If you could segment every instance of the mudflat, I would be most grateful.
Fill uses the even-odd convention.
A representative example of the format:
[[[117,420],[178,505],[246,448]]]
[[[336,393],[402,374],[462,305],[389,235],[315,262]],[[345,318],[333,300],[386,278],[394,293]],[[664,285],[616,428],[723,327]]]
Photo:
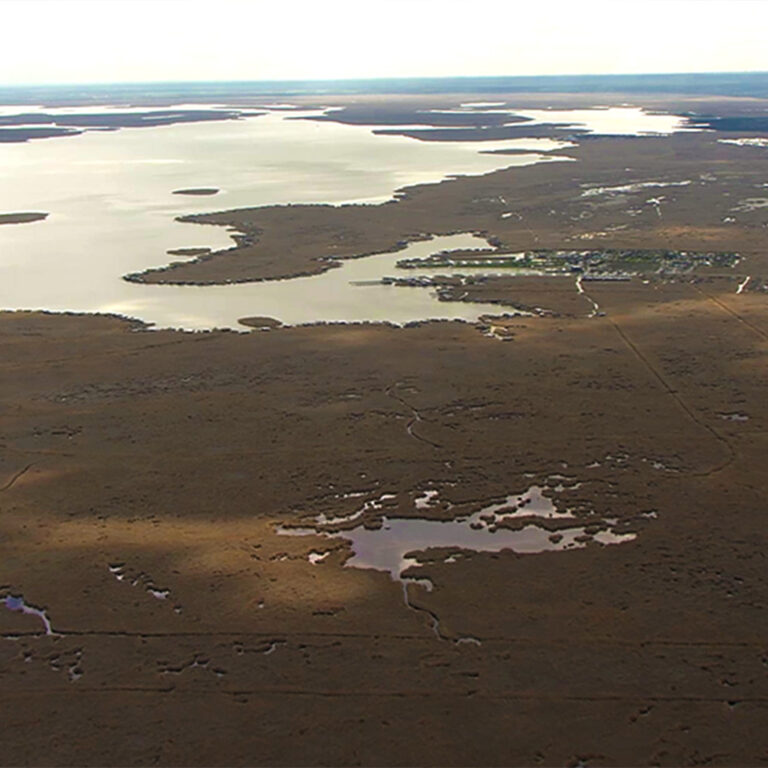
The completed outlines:
[[[474,324],[443,322],[280,327],[271,318],[253,317],[251,333],[154,331],[122,317],[0,312],[0,539],[3,592],[46,614],[52,634],[35,613],[0,611],[0,649],[5,713],[4,759],[8,764],[221,765],[745,765],[768,760],[762,739],[768,705],[764,473],[768,403],[764,396],[768,209],[756,204],[768,170],[765,151],[692,134],[657,138],[592,138],[565,152],[575,159],[408,189],[397,201],[377,206],[283,206],[200,215],[192,219],[239,228],[241,247],[132,278],[156,282],[202,283],[265,279],[325,269],[321,256],[355,256],[429,234],[481,230],[503,252],[543,249],[653,249],[739,253],[736,264],[660,270],[648,262],[624,281],[588,281],[572,275],[505,277],[452,289],[447,299],[500,301],[500,315]],[[583,529],[568,549],[480,551],[458,545],[413,551],[400,574],[355,566],[345,529],[386,533],[391,520],[453,520],[481,512],[501,531],[541,528],[553,546],[575,525]],[[559,510],[556,516],[540,517],[524,500],[534,486]],[[548,311],[514,315],[519,306]]]

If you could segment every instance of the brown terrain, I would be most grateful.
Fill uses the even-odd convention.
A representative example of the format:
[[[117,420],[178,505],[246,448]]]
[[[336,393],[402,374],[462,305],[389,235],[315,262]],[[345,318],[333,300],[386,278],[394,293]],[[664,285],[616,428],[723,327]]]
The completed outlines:
[[[0,610],[0,667],[3,684],[3,765],[760,765],[768,763],[768,592],[765,463],[768,456],[766,250],[768,150],[718,143],[719,131],[660,138],[589,138],[560,154],[574,159],[411,188],[383,206],[283,206],[191,216],[191,221],[237,228],[237,247],[137,276],[133,280],[199,284],[270,279],[325,270],[332,259],[391,249],[428,234],[482,231],[503,251],[543,248],[654,248],[740,252],[738,265],[663,276],[649,272],[622,283],[584,282],[581,294],[573,277],[505,278],[476,284],[464,298],[543,308],[539,316],[484,317],[480,323],[282,327],[273,318],[249,317],[250,333],[152,331],[124,318],[20,312],[0,314],[0,592],[47,612],[51,635],[38,616]],[[506,518],[499,532],[538,524],[555,545],[568,526],[581,525],[580,548],[533,553],[481,552],[457,546],[420,550],[406,575],[428,578],[435,588],[395,580],[385,571],[348,566],[352,546],[344,536],[283,534],[279,528],[313,527],[322,513],[327,534],[352,529],[351,515],[365,504],[361,522],[374,533],[386,518],[453,520],[535,486],[577,519]],[[707,102],[707,114],[750,114],[766,104]],[[599,541],[606,531],[632,539],[609,545]],[[657,185],[583,195],[591,188]],[[439,492],[434,504],[416,503],[427,490]]]

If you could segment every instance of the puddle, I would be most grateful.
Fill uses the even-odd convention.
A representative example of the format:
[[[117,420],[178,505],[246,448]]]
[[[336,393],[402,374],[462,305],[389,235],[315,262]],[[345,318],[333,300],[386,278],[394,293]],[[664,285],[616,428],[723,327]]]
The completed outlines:
[[[125,563],[115,563],[107,565],[109,572],[119,581],[124,581],[134,587],[141,587],[150,595],[154,598],[160,600],[166,600],[170,597],[171,593],[170,589],[162,588],[157,587],[146,573],[141,572],[131,578],[128,574]],[[178,605],[173,607],[175,612],[180,613],[182,608]]]
[[[515,336],[514,332],[505,326],[496,325],[491,323],[486,331],[483,332],[483,336],[503,342],[509,342],[514,340]],[[529,316],[533,313],[520,313],[521,315],[525,314]]]
[[[366,512],[380,510],[384,508],[386,502],[393,502],[396,498],[396,494],[384,493],[378,497],[364,502],[360,508],[348,515],[343,515],[332,517],[328,517],[323,513],[318,514],[315,518],[315,522],[319,525],[337,525],[352,522],[362,517]],[[341,498],[347,498],[365,494],[361,493],[353,493],[351,494],[346,494]]]
[[[749,420],[749,415],[739,412],[731,412],[729,413],[718,413],[717,415],[722,419],[730,421],[739,422],[744,422]]]
[[[414,505],[416,509],[423,509],[431,507],[437,504],[439,500],[439,491],[435,489],[424,490],[422,495],[415,498],[414,501]]]
[[[166,662],[158,662],[159,670],[162,675],[179,675],[189,670],[197,668],[208,670],[211,660],[200,654],[194,654],[191,660],[176,666],[172,666]],[[216,675],[216,671],[212,670]]]
[[[468,644],[479,646],[483,644],[478,638],[467,636],[458,638],[455,642],[457,645]]]
[[[64,657],[56,655],[51,661],[51,668],[55,671],[61,671],[63,663],[65,665],[67,677],[71,683],[75,683],[83,677],[84,673],[82,665],[83,650],[80,648],[70,652],[67,652]]]
[[[46,611],[27,604],[24,600],[22,596],[17,596],[7,595],[3,600],[5,607],[9,610],[29,615],[37,616],[42,621],[46,635],[54,635],[50,621],[47,616]]]
[[[748,198],[738,201],[738,204],[730,210],[734,212],[751,212],[768,207],[768,198]]]
[[[287,644],[287,640],[277,639],[263,642],[255,647],[247,646],[242,641],[237,641],[232,645],[233,650],[236,654],[241,656],[248,653],[252,653],[264,655],[270,655],[275,652],[278,648]]]
[[[511,494],[501,501],[482,508],[477,514],[484,520],[489,521],[492,526],[506,519],[529,517],[537,517],[547,519],[574,519],[574,515],[566,511],[559,512],[551,499],[543,495],[543,488],[534,485],[530,487],[525,494]],[[497,514],[505,510],[511,510],[503,514]],[[565,487],[561,485],[557,487],[561,490]],[[551,476],[554,478],[563,476]]]
[[[653,469],[661,471],[672,472],[677,472],[680,471],[676,468],[668,465],[658,459],[650,458],[642,458],[642,462],[649,464]]]
[[[119,581],[123,581],[126,575],[123,570],[124,566],[123,564],[117,564],[113,565],[109,565],[108,568],[110,573]]]
[[[583,548],[593,541],[605,545],[629,542],[637,537],[634,533],[617,534],[612,529],[619,521],[615,519],[591,519],[583,525],[550,529],[531,522],[515,528],[505,526],[509,521],[522,518],[538,518],[548,520],[572,520],[576,517],[568,511],[560,512],[539,486],[531,486],[525,493],[509,495],[498,501],[492,501],[473,513],[447,521],[419,518],[409,518],[382,514],[384,497],[394,502],[395,494],[385,494],[369,501],[351,515],[330,518],[323,514],[315,516],[316,527],[307,528],[277,527],[277,533],[288,536],[320,536],[326,538],[349,540],[353,554],[344,562],[347,567],[368,568],[388,572],[393,579],[409,583],[418,583],[430,590],[425,581],[408,570],[422,565],[413,554],[438,548],[468,550],[474,552],[497,552],[508,550],[519,553],[535,553]],[[436,488],[419,492],[414,499],[414,509],[452,508],[448,502],[441,502]],[[354,527],[342,530],[328,530],[327,526],[358,522],[368,512],[376,513]],[[324,555],[314,548],[307,558],[315,564]],[[441,558],[441,562],[454,563],[460,559],[453,553]]]

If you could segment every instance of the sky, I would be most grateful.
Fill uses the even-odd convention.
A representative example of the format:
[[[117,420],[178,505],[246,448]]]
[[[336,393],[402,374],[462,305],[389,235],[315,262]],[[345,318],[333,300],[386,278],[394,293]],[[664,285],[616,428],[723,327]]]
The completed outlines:
[[[509,0],[0,0],[0,85],[57,83],[354,78],[747,71],[768,71],[768,0],[544,0],[524,2]]]

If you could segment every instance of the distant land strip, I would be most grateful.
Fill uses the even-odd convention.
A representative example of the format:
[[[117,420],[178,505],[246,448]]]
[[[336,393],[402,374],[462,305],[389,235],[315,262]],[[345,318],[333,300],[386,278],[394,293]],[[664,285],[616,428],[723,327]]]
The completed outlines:
[[[13,224],[26,223],[43,220],[47,218],[49,214],[42,212],[17,212],[15,213],[10,213],[0,214],[0,225],[5,224]]]

